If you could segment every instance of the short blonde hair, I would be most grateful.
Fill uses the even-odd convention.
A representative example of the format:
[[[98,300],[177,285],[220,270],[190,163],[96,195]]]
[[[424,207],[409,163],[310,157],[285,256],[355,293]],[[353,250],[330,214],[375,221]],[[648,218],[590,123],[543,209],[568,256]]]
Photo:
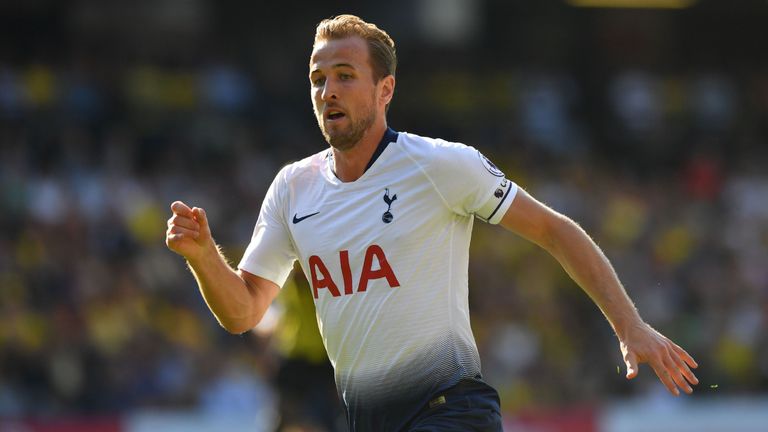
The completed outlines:
[[[389,75],[394,76],[397,64],[396,54],[394,41],[386,32],[354,15],[345,14],[322,20],[317,26],[315,37],[315,41],[340,39],[352,36],[359,36],[365,40],[369,48],[369,58],[373,73],[374,83]]]

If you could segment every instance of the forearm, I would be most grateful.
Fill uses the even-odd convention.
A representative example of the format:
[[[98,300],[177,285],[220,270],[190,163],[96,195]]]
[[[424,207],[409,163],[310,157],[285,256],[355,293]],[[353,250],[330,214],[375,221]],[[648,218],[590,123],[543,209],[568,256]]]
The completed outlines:
[[[627,378],[634,378],[637,374],[637,363],[648,362],[666,387],[675,395],[679,394],[678,387],[689,393],[693,390],[689,384],[699,382],[688,366],[696,368],[696,361],[681,348],[643,322],[609,262],[600,249],[578,225],[566,217],[550,209],[520,189],[502,220],[502,226],[541,246],[557,259],[569,275],[594,301],[609,321],[620,340],[620,346],[627,368]]]
[[[553,229],[551,239],[545,247],[559,262],[572,279],[582,288],[597,305],[606,317],[619,337],[623,336],[629,326],[642,324],[642,320],[609,261],[594,241],[576,224],[576,223],[564,217]]]
[[[268,306],[267,301],[260,301],[259,294],[255,288],[249,286],[237,272],[230,267],[222,253],[215,246],[211,246],[197,259],[187,261],[191,270],[197,281],[201,294],[210,310],[222,326],[231,333],[241,333],[254,327],[260,321]]]

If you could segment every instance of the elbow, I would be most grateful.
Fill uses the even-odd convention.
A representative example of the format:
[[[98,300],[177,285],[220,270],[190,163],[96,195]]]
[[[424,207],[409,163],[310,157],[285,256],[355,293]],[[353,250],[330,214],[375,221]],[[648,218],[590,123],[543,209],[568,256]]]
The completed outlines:
[[[243,279],[245,287],[249,295],[241,299],[237,308],[233,308],[227,316],[216,316],[219,323],[227,332],[237,335],[247,332],[257,326],[262,320],[266,314],[272,299],[277,295],[279,287],[273,283],[265,284],[256,283],[251,280]]]
[[[572,239],[574,233],[580,230],[577,224],[567,217],[559,214],[558,217],[552,219],[545,229],[541,239],[540,246],[552,254],[556,254],[561,247],[569,242],[569,239]]]
[[[567,217],[561,215],[550,223],[543,238],[541,246],[556,259],[562,263],[570,257],[584,253],[591,240],[584,230],[575,222]]]
[[[246,287],[249,288],[250,295],[247,300],[240,303],[241,307],[227,315],[220,316],[216,316],[219,323],[225,330],[231,334],[238,335],[242,334],[254,328],[260,323],[266,312],[267,308],[259,301],[259,297],[253,293],[259,292],[246,283]]]
[[[246,328],[248,327],[229,325],[221,324],[222,327],[229,333],[233,335],[240,335],[250,330],[252,328]]]
[[[235,335],[240,335],[252,329],[257,325],[260,320],[249,320],[219,319],[218,321],[221,327],[229,333]]]

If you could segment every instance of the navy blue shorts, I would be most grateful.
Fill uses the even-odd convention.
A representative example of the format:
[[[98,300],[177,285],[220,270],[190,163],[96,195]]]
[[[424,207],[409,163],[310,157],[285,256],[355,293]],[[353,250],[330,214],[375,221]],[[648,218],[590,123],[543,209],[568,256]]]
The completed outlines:
[[[499,396],[495,389],[481,381],[465,380],[452,387],[435,395],[403,430],[410,432],[442,432],[457,431],[468,432],[472,431],[481,432],[503,432]]]

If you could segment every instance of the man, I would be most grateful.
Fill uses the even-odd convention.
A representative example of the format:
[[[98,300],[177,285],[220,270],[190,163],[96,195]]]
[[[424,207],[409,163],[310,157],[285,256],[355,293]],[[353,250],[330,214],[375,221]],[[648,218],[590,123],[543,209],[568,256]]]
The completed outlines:
[[[386,124],[386,110],[394,94],[396,57],[393,41],[384,31],[354,16],[344,15],[319,23],[308,69],[314,113],[330,148],[281,169],[267,192],[252,239],[236,272],[229,267],[213,241],[204,209],[173,202],[167,237],[168,247],[186,258],[197,279],[203,297],[222,326],[234,334],[255,327],[289,275],[294,260],[298,260],[310,282],[323,341],[332,364],[350,428],[355,431],[502,430],[497,392],[482,381],[478,353],[470,327],[467,296],[468,250],[474,216],[506,228],[547,249],[602,310],[618,336],[630,379],[637,375],[639,363],[648,362],[669,391],[678,396],[678,387],[689,393],[698,381],[690,369],[697,365],[685,351],[643,322],[600,249],[573,221],[543,205],[521,189],[472,147],[393,131]]]

